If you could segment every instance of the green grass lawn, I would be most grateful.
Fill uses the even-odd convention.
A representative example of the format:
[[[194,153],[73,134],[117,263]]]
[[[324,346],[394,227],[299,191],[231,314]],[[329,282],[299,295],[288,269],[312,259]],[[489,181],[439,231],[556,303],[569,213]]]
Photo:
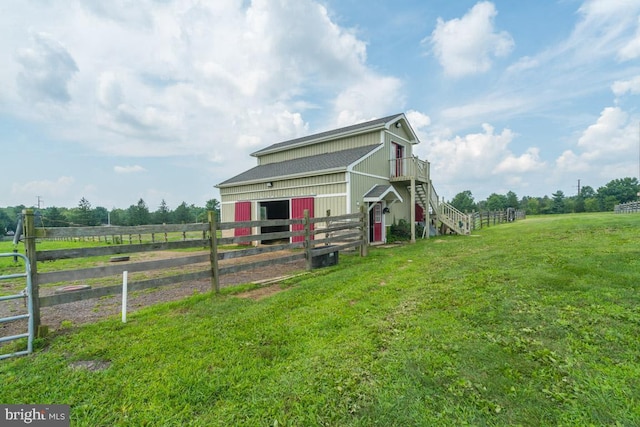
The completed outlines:
[[[56,332],[45,341],[39,341],[35,355],[0,362],[0,403],[70,403],[73,426],[214,426],[218,425],[283,426],[580,425],[640,426],[640,215],[591,214],[535,217],[478,231],[472,236],[444,236],[390,249],[372,249],[368,258],[341,255],[339,264],[283,283],[284,291],[259,301],[237,298],[233,288],[219,295],[196,295],[184,301],[160,305],[131,314],[126,325],[117,319]],[[84,360],[100,364],[96,370],[73,367]]]

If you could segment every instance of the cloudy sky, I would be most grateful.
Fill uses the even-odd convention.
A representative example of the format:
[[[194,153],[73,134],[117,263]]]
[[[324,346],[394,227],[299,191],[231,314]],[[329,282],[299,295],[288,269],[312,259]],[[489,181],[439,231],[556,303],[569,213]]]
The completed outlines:
[[[127,208],[142,198],[153,212],[164,199],[172,210],[183,201],[200,206],[220,195],[213,186],[257,164],[249,153],[277,142],[404,111],[422,140],[415,153],[432,163],[432,178],[438,193],[448,199],[467,189],[480,201],[492,193],[543,196],[559,190],[575,195],[579,181],[596,189],[615,178],[638,177],[640,133],[640,0],[393,0],[53,0],[4,0],[0,4],[0,142],[3,173],[0,206],[27,205],[74,207],[83,196],[95,206]]]

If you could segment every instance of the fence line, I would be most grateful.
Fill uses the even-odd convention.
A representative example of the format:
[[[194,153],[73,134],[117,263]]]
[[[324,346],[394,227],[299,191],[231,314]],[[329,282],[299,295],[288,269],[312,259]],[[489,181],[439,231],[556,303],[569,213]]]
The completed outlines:
[[[474,230],[493,225],[525,219],[526,215],[524,210],[518,210],[510,208],[505,210],[497,211],[474,212],[470,215],[471,219],[471,229]]]
[[[614,207],[614,213],[635,213],[640,212],[640,201],[636,201],[634,202],[630,202],[622,204],[619,204]]]
[[[127,227],[117,226],[46,228],[36,228],[33,209],[23,210],[25,252],[30,264],[33,290],[34,322],[37,332],[40,325],[40,308],[122,293],[122,285],[101,286],[39,297],[40,285],[74,282],[82,282],[108,277],[121,276],[124,271],[150,274],[158,276],[130,282],[127,287],[131,291],[147,289],[194,280],[210,279],[212,287],[216,292],[220,290],[220,276],[244,270],[305,259],[309,271],[312,267],[312,258],[347,249],[360,248],[360,256],[367,256],[368,216],[362,208],[359,213],[334,217],[310,218],[307,210],[301,219],[253,221],[218,223],[213,212],[209,212],[208,223],[153,225]],[[113,255],[108,264],[89,267],[46,272],[38,272],[38,264],[48,261],[88,258]],[[37,245],[44,240],[67,240],[84,241],[103,237],[106,246],[67,249],[39,250]],[[145,253],[177,249],[199,249],[208,253],[202,254],[188,253],[184,256],[165,259],[130,262],[126,254]],[[220,237],[224,231],[247,227],[255,232],[248,235],[229,237]],[[269,233],[260,233],[261,227],[282,226],[292,231],[281,231]],[[248,261],[237,265],[219,265],[221,261],[247,257]],[[267,260],[251,261],[249,257],[274,252],[274,257]],[[266,240],[285,240],[292,243],[262,245]],[[243,247],[223,250],[222,245],[239,245]],[[179,239],[172,241],[169,234],[181,234]],[[286,255],[276,254],[280,251],[286,251]],[[106,240],[111,236],[111,244]]]

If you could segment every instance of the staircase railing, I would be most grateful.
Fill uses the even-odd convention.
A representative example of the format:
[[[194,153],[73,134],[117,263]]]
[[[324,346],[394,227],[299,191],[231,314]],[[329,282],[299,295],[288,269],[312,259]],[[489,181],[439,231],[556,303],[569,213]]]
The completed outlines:
[[[457,233],[466,235],[470,234],[470,216],[460,211],[453,206],[445,202],[441,202],[439,206],[439,220]]]

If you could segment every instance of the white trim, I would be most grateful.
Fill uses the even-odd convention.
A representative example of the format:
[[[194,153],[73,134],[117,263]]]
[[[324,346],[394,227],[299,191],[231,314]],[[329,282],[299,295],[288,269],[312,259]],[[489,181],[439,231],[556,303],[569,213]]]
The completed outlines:
[[[340,197],[347,196],[347,193],[335,193],[333,194],[329,194],[317,195],[313,196],[316,198],[325,198],[336,197]]]
[[[258,193],[273,192],[287,190],[305,188],[325,186],[337,184],[347,184],[347,181],[335,181],[337,182],[325,183],[309,184],[293,186],[282,187],[274,188],[272,187],[268,189],[249,190],[237,192],[230,193],[223,195],[226,197],[250,193]]]
[[[380,145],[363,156],[350,164],[346,167],[347,172],[357,173],[359,172],[354,171],[353,168],[364,160],[383,148],[384,148],[384,144]]]
[[[395,188],[391,185],[389,185],[385,192],[384,192],[378,197],[363,197],[363,202],[369,202],[373,203],[381,201],[383,201],[385,198],[389,193],[393,193],[400,202],[402,203],[403,201],[402,197],[396,192]],[[376,185],[374,185],[367,193],[371,191]]]
[[[227,184],[220,184],[214,186],[217,188],[231,188],[244,185],[248,185],[259,184],[268,182],[279,181],[298,178],[304,178],[308,177],[317,176],[328,175],[342,172],[346,171],[344,167],[338,167],[334,168],[318,171],[310,172],[304,172],[295,174],[285,175],[280,175],[268,178],[263,178],[245,181],[241,181]]]
[[[378,128],[382,130],[388,130],[391,124],[399,120],[404,119],[405,122],[408,122],[404,113],[400,113],[388,122],[375,124],[349,131],[345,131],[337,133],[332,133],[326,136],[317,136],[314,138],[312,134],[311,136],[302,138],[310,138],[303,141],[267,150],[267,148],[250,153],[251,156],[256,157],[288,150],[294,148],[305,146],[352,136],[356,136],[364,133],[368,133],[374,131]]]
[[[389,177],[375,175],[357,171],[352,171],[351,173],[363,176],[379,179],[389,182]]]

